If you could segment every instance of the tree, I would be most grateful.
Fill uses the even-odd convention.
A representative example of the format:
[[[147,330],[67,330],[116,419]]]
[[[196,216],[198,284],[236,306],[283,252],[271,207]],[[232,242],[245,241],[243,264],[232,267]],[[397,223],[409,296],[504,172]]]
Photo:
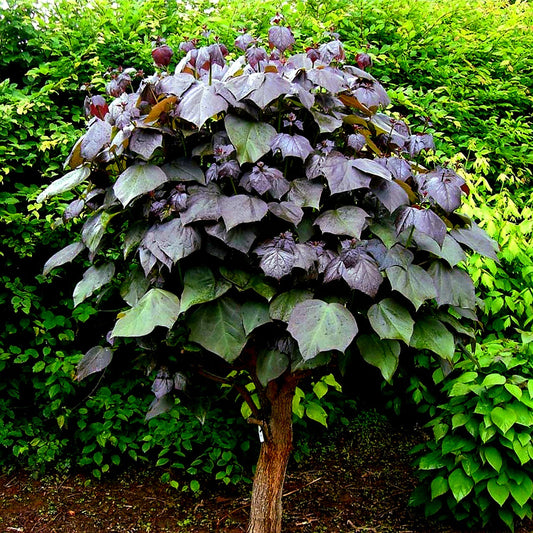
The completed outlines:
[[[172,406],[171,393],[186,386],[188,372],[195,371],[208,378],[231,384],[248,405],[251,421],[259,426],[262,444],[253,485],[249,532],[281,532],[281,497],[286,468],[292,445],[292,401],[297,384],[306,376],[332,367],[343,368],[358,357],[379,368],[386,381],[391,379],[402,357],[409,357],[409,350],[430,350],[448,366],[458,345],[469,339],[463,320],[476,320],[474,285],[461,266],[467,247],[495,259],[495,245],[473,221],[456,213],[469,187],[453,169],[423,167],[424,154],[434,147],[430,134],[412,134],[404,121],[381,112],[390,102],[381,84],[362,68],[345,65],[342,45],[336,38],[306,53],[287,55],[294,42],[292,32],[277,19],[269,32],[270,54],[249,34],[241,34],[234,44],[244,53],[228,63],[226,46],[218,42],[197,48],[195,41],[181,44],[184,55],[172,75],[165,71],[173,52],[160,41],[152,54],[160,72],[140,80],[137,90],[128,93],[136,79],[133,70],[115,71],[106,89],[114,101],[98,96],[87,97],[88,128],[75,145],[65,165],[69,172],[40,193],[39,202],[68,190],[80,191],[79,197],[65,209],[64,219],[82,218],[81,238],[48,259],[45,273],[87,251],[91,264],[74,290],[75,306],[101,289],[118,292],[130,309],[120,313],[107,338],[86,353],[78,368],[78,380],[108,366],[120,339],[134,339],[160,371],[153,385],[155,397],[148,418]],[[368,57],[357,57],[360,67],[368,66]]]

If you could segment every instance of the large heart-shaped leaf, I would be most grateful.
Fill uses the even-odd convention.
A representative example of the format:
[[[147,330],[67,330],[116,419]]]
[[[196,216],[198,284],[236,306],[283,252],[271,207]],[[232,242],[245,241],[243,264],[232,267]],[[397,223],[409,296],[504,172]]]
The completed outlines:
[[[87,167],[79,167],[53,182],[42,192],[37,196],[37,202],[41,203],[45,201],[49,198],[62,193],[68,191],[84,182],[90,174],[90,169]]]
[[[350,160],[337,152],[329,155],[321,166],[321,170],[327,181],[332,194],[336,194],[363,188],[368,188],[372,180],[372,176],[356,168],[355,163],[356,160]]]
[[[409,265],[405,267],[399,266],[393,266],[386,269],[386,273],[393,289],[401,293],[414,305],[417,310],[425,301],[436,297],[436,291],[431,276],[421,267],[417,265]]]
[[[452,267],[465,260],[467,257],[464,251],[454,238],[449,233],[445,237],[441,247],[429,236],[415,229],[413,233],[413,238],[420,249],[427,251],[445,260]]]
[[[372,306],[368,312],[368,318],[372,327],[381,339],[395,339],[402,340],[408,345],[413,332],[414,322],[408,310],[399,303],[393,299],[387,298]]]
[[[251,122],[229,114],[225,118],[224,123],[230,140],[236,149],[238,161],[241,165],[246,162],[255,163],[264,155],[270,151],[271,142],[277,133],[274,127],[269,124],[261,122]]]
[[[151,158],[156,149],[162,146],[163,136],[161,132],[154,130],[136,128],[131,136],[129,144],[129,149],[139,155],[143,159],[147,161]]]
[[[161,289],[150,289],[137,303],[136,305],[124,313],[119,314],[119,318],[111,334],[114,337],[142,337],[152,332],[156,326],[162,326],[169,329],[175,324],[180,312],[180,302],[178,297],[174,294],[168,291]]]
[[[263,301],[247,300],[242,306],[242,319],[243,325],[246,335],[248,335],[256,328],[271,321],[269,313],[269,305]]]
[[[217,93],[215,84],[211,85],[207,85],[203,83],[199,83],[191,87],[183,96],[176,110],[179,117],[194,124],[199,128],[210,118],[228,109],[228,104],[226,100]]]
[[[189,255],[200,248],[201,244],[201,239],[200,235],[196,229],[189,226],[184,226],[179,218],[177,218],[163,224],[157,224],[147,231],[142,241],[142,245],[169,268],[179,260]]]
[[[170,181],[175,181],[196,182],[202,184],[206,182],[204,173],[200,167],[195,162],[185,158],[178,158],[162,166],[161,168]]]
[[[79,253],[85,249],[85,245],[81,242],[76,242],[68,245],[56,253],[47,260],[44,266],[42,275],[46,276],[53,268],[60,266],[73,260],[79,255]]]
[[[288,193],[288,199],[292,202],[301,207],[311,207],[315,209],[318,209],[320,205],[320,200],[324,187],[321,183],[309,181],[306,179],[296,179],[291,182],[290,187],[291,187]]]
[[[426,349],[432,351],[445,359],[452,360],[455,350],[455,343],[453,335],[448,330],[440,321],[432,317],[426,316],[417,320],[414,327],[413,333],[410,340],[410,346],[417,349]]]
[[[445,222],[435,213],[430,209],[425,209],[415,206],[405,207],[399,216],[396,224],[398,234],[406,229],[414,227],[421,232],[426,234],[437,242],[441,247],[447,231]]]
[[[78,305],[100,288],[111,281],[115,272],[115,267],[113,263],[107,263],[100,266],[92,266],[87,270],[85,272],[82,279],[76,286],[73,293],[74,307]]]
[[[231,283],[222,278],[217,280],[209,267],[201,266],[187,270],[184,276],[184,287],[181,299],[181,311],[182,313],[194,305],[200,304],[214,300],[226,293],[232,287]]]
[[[268,32],[268,36],[269,44],[282,52],[292,47],[295,41],[294,37],[290,28],[283,26],[279,25],[275,25],[270,28]]]
[[[108,224],[115,214],[109,214],[105,210],[94,215],[85,222],[82,228],[81,233],[82,241],[87,247],[91,253],[94,253],[98,247],[105,233]]]
[[[288,322],[291,314],[295,306],[303,301],[312,299],[313,295],[312,291],[303,289],[293,289],[291,290],[280,294],[270,303],[270,317],[275,320],[280,320],[284,322]]]
[[[255,222],[262,220],[268,211],[268,204],[261,199],[246,195],[235,195],[230,197],[224,196],[219,197],[219,208],[226,227],[228,231],[239,224]]]
[[[273,247],[266,252],[262,257],[260,263],[260,267],[267,276],[273,277],[278,280],[292,271],[295,263],[295,257],[294,253],[279,248]]]
[[[297,342],[302,356],[306,360],[311,359],[321,352],[331,350],[345,351],[357,333],[358,329],[354,316],[343,306],[336,303],[327,303],[321,300],[311,299],[302,302],[296,305],[289,319],[287,329]]]
[[[125,207],[134,199],[141,195],[150,192],[169,180],[166,175],[158,166],[150,164],[135,164],[124,171],[118,178],[113,187],[116,196]]]
[[[383,277],[375,261],[363,257],[350,267],[345,267],[341,262],[340,272],[341,276],[352,289],[358,290],[372,297],[375,297],[383,281]]]
[[[156,326],[161,326],[170,329],[176,321],[180,312],[180,303],[178,297],[174,294],[165,290],[153,288],[144,295],[133,308],[119,315],[119,319],[115,325],[111,335],[114,337],[140,337],[149,334],[154,330]]]
[[[457,268],[451,268],[439,261],[434,261],[428,270],[428,274],[432,277],[437,293],[436,298],[438,305],[450,305],[475,310],[476,306],[476,298],[474,285],[468,273]]]
[[[106,368],[110,363],[113,357],[113,353],[110,348],[99,346],[95,346],[86,352],[81,360],[78,364],[76,370],[76,380],[80,381],[90,375]]]
[[[291,92],[292,86],[289,81],[281,77],[276,73],[265,72],[264,74],[263,83],[258,87],[250,92],[246,97],[248,99],[253,101],[260,109],[264,109],[268,104],[282,95]]]
[[[458,242],[465,245],[473,250],[473,251],[499,262],[497,255],[497,252],[499,248],[497,243],[487,235],[485,231],[476,224],[472,222],[471,226],[467,228],[455,229],[451,231],[451,236]]]
[[[290,156],[300,158],[303,162],[314,151],[309,141],[306,137],[297,134],[293,135],[282,133],[278,133],[272,140],[271,146],[272,152],[281,151],[282,157],[285,158]]]
[[[222,241],[228,246],[244,253],[248,253],[252,246],[257,236],[257,232],[253,228],[253,226],[239,226],[227,231],[223,222],[220,222],[216,224],[203,227],[207,234],[212,236]]]
[[[187,209],[180,214],[182,222],[185,225],[198,221],[216,221],[220,219],[221,215],[219,205],[219,199],[221,195],[219,187],[212,182],[206,187],[199,186],[196,188],[191,187],[191,193],[187,200]]]
[[[99,119],[95,119],[84,136],[81,141],[80,154],[83,159],[89,160],[93,160],[96,156],[104,147],[110,143],[112,132],[112,126],[106,121]]]
[[[233,362],[241,353],[246,343],[247,338],[243,323],[243,318],[241,306],[231,298],[223,297],[199,307],[190,317],[187,321],[190,331],[189,339],[221,357],[229,363]]]
[[[384,379],[390,383],[399,363],[400,345],[396,340],[380,339],[375,334],[365,335],[358,336],[357,345],[362,357],[368,363],[378,368],[381,372]]]
[[[469,494],[474,486],[473,480],[465,474],[461,467],[457,467],[449,476],[448,479],[449,486],[457,502],[461,501],[464,498]]]
[[[271,381],[280,376],[288,368],[289,362],[288,356],[276,350],[260,351],[257,359],[256,370],[257,376],[261,384],[265,386]]]
[[[323,233],[330,233],[336,235],[345,235],[359,239],[362,231],[365,227],[367,222],[368,213],[359,207],[353,206],[342,206],[337,209],[327,211],[322,214],[315,220],[314,224],[319,226]]]
[[[304,215],[302,208],[296,204],[292,202],[272,202],[268,204],[268,210],[276,216],[293,224],[298,225],[302,219]]]

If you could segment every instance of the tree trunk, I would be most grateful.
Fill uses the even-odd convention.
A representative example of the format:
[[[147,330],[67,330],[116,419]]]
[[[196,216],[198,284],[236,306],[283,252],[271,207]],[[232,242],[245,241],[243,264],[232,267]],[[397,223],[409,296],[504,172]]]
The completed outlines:
[[[282,494],[287,464],[292,450],[292,402],[297,382],[294,376],[289,375],[280,382],[270,382],[266,392],[270,405],[270,413],[267,421],[267,425],[263,428],[264,440],[261,447],[253,484],[250,515],[247,533],[281,533],[282,525]]]

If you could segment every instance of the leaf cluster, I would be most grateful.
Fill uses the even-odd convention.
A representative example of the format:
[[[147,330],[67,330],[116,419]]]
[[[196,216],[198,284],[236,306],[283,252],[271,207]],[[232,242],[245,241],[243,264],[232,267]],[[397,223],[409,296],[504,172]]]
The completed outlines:
[[[531,439],[533,392],[531,385],[531,350],[528,344],[521,345],[510,341],[492,340],[478,345],[475,354],[476,365],[469,359],[457,366],[460,372],[443,386],[447,399],[438,409],[438,415],[428,425],[433,431],[435,439],[418,447],[419,456],[416,461],[421,482],[412,498],[412,503],[425,506],[426,515],[430,516],[448,510],[457,520],[464,521],[471,526],[479,524],[486,525],[494,520],[501,521],[512,531],[516,517],[523,519],[532,517],[531,498],[533,494],[533,485],[531,465],[533,450]]]
[[[468,189],[464,179],[450,169],[424,167],[419,156],[434,147],[430,135],[413,133],[405,123],[382,112],[390,102],[381,84],[361,68],[344,65],[344,47],[336,38],[302,54],[286,54],[292,43],[290,29],[269,31],[271,54],[255,39],[237,42],[245,52],[227,63],[225,47],[219,43],[197,48],[191,42],[173,74],[161,72],[143,79],[135,92],[122,91],[112,102],[88,107],[95,115],[65,162],[70,171],[39,194],[38,202],[67,191],[80,191],[69,209],[84,219],[80,242],[72,243],[48,260],[45,272],[70,261],[85,250],[93,263],[75,289],[76,304],[111,282],[124,263],[113,251],[118,243],[129,267],[120,293],[131,309],[119,315],[110,337],[161,338],[159,326],[169,329],[168,343],[175,325],[188,331],[189,341],[262,379],[263,385],[283,374],[320,366],[339,357],[359,354],[390,380],[399,362],[401,348],[427,349],[450,361],[464,331],[460,319],[475,320],[476,302],[471,278],[458,266],[465,258],[467,248],[496,259],[494,242],[470,219],[455,213]],[[89,352],[90,362],[83,375],[102,369],[111,360],[109,347]]]

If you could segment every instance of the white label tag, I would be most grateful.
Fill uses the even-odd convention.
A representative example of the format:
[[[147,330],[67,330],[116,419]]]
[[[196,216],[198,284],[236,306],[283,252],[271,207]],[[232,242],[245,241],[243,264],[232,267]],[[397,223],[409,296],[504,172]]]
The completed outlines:
[[[264,441],[264,434],[261,426],[258,426],[258,430],[259,440],[262,444]]]

